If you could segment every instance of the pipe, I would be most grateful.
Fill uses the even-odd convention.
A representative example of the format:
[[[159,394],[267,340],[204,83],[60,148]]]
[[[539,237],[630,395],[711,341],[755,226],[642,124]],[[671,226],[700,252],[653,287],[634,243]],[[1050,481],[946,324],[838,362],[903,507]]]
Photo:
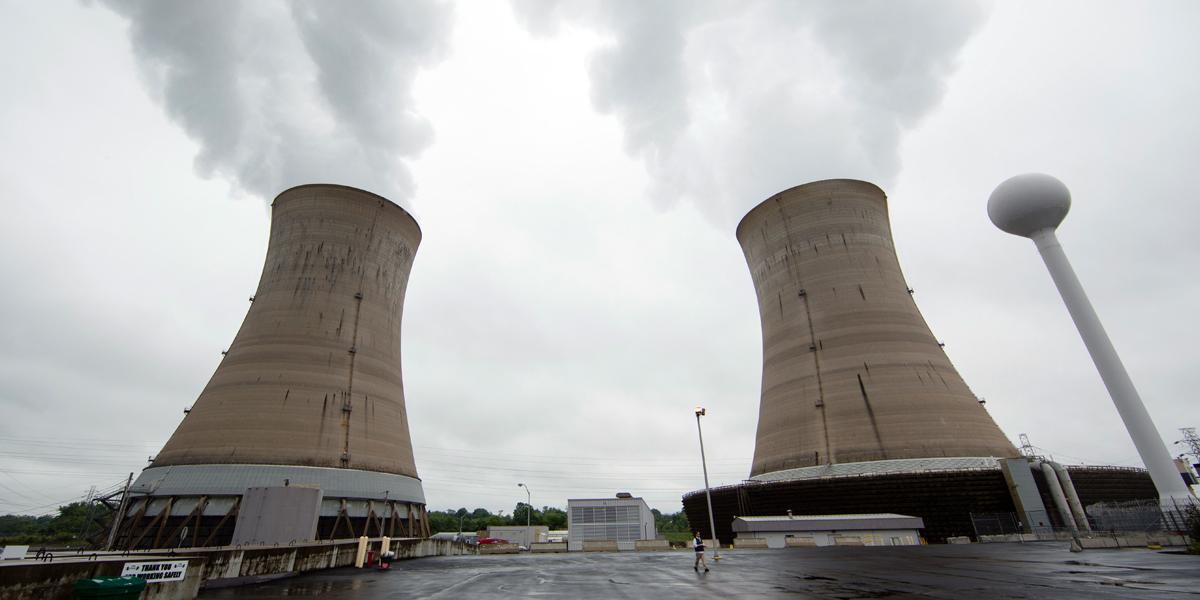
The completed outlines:
[[[1040,466],[1054,502],[1056,508],[1062,521],[1073,533],[1077,533],[1077,526],[1067,502],[1062,486],[1061,486],[1054,470],[1049,463],[1038,461],[1033,461],[1032,464],[1036,466]]]
[[[1065,493],[1069,507],[1079,530],[1086,532],[1092,532],[1085,512],[1067,469],[1057,462],[1051,461],[1047,461],[1054,471]]]

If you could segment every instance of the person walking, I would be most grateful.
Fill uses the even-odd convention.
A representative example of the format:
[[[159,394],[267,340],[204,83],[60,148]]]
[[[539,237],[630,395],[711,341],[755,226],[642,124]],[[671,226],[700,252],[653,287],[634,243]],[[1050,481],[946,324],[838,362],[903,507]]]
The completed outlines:
[[[705,549],[704,542],[699,531],[697,531],[692,541],[695,555],[694,570],[698,572],[701,564],[704,566],[704,572],[710,572],[705,557]]]

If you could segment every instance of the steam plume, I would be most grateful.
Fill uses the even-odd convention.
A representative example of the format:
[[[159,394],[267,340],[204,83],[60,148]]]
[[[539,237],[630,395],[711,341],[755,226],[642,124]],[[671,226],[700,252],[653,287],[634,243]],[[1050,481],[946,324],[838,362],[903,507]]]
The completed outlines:
[[[940,102],[960,49],[984,20],[985,10],[976,4],[951,0],[836,2],[802,2],[758,0],[738,4],[673,0],[646,3],[633,0],[512,0],[519,16],[530,31],[549,35],[561,24],[592,28],[612,38],[591,59],[592,102],[598,111],[615,115],[623,126],[627,151],[645,160],[656,200],[666,205],[684,199],[695,202],[717,222],[728,223],[768,194],[805,181],[835,177],[864,178],[887,185],[898,171],[898,147],[902,135]]]
[[[289,3],[275,2],[104,0],[104,4],[130,21],[130,39],[145,80],[167,113],[200,147],[194,163],[201,176],[225,176],[247,192],[268,198],[291,185],[316,181],[344,182],[369,189],[403,202],[413,194],[413,182],[404,160],[415,157],[432,142],[432,126],[415,111],[412,89],[417,72],[441,59],[452,22],[451,5],[434,0],[323,2],[308,0]]]

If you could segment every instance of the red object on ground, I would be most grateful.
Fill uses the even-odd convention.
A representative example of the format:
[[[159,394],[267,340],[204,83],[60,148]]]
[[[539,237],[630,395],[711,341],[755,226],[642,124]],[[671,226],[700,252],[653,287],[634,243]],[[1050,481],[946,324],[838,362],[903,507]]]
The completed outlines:
[[[479,539],[478,544],[482,545],[491,544],[505,544],[509,543],[507,540],[495,538],[485,537]]]

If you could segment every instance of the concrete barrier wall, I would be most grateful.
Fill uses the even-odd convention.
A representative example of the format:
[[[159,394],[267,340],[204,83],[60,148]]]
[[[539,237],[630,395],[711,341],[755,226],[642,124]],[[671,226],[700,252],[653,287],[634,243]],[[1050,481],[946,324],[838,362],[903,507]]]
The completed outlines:
[[[738,537],[735,541],[734,548],[739,549],[768,549],[768,540],[765,538],[746,538]]]
[[[531,551],[535,553],[556,552],[568,552],[568,547],[566,542],[550,542],[548,543],[535,543],[531,545]]]
[[[585,540],[583,543],[583,552],[615,552],[619,551],[618,545],[615,540]]]
[[[236,546],[176,549],[168,556],[146,553],[100,553],[78,557],[64,557],[51,562],[29,561],[8,561],[0,566],[0,596],[5,600],[73,598],[73,585],[78,579],[119,575],[125,562],[186,560],[190,563],[184,581],[149,584],[142,600],[173,600],[194,598],[200,589],[255,583],[315,570],[353,565],[358,545],[357,538],[281,546]],[[467,554],[475,554],[474,548],[458,542],[427,539],[392,539],[390,549],[400,559]],[[378,555],[382,538],[372,538],[368,547]]]
[[[1079,536],[1079,541],[1081,546],[1086,549],[1107,548],[1144,548],[1151,545],[1158,545],[1166,547],[1175,546],[1188,546],[1188,538],[1184,536],[1162,533],[1126,533],[1128,534]],[[1067,532],[1056,533],[991,535],[979,536],[979,543],[1013,543],[1059,541],[1069,541],[1073,538]]]
[[[810,537],[789,537],[785,539],[785,547],[791,548],[798,547],[816,547],[816,541]]]
[[[482,544],[478,546],[479,554],[483,555],[502,554],[516,554],[520,552],[519,545],[517,544]]]
[[[1010,534],[984,535],[978,536],[979,543],[1001,543],[1024,542],[1053,541],[1069,541],[1072,539],[1070,533],[1066,532],[1051,532],[1047,533],[1030,533]]]
[[[281,546],[250,546],[183,549],[178,553],[206,557],[206,564],[202,587],[220,587],[259,582],[309,571],[353,565],[358,545],[357,539],[338,540]],[[389,548],[395,553],[397,560],[435,556],[444,556],[474,553],[472,549],[464,544],[447,540],[417,539],[392,539]],[[368,547],[378,556],[381,546],[382,538],[371,538]]]
[[[127,556],[97,554],[93,560],[88,554],[83,557],[65,557],[46,562],[28,560],[10,561],[0,565],[0,598],[7,600],[69,600],[74,598],[73,585],[80,579],[120,576],[126,562],[189,561],[184,580],[175,582],[149,583],[141,596],[140,600],[187,600],[195,598],[201,585],[202,577],[205,567],[203,558],[136,554]]]
[[[637,540],[634,545],[636,551],[666,551],[670,550],[670,543],[666,540]]]

